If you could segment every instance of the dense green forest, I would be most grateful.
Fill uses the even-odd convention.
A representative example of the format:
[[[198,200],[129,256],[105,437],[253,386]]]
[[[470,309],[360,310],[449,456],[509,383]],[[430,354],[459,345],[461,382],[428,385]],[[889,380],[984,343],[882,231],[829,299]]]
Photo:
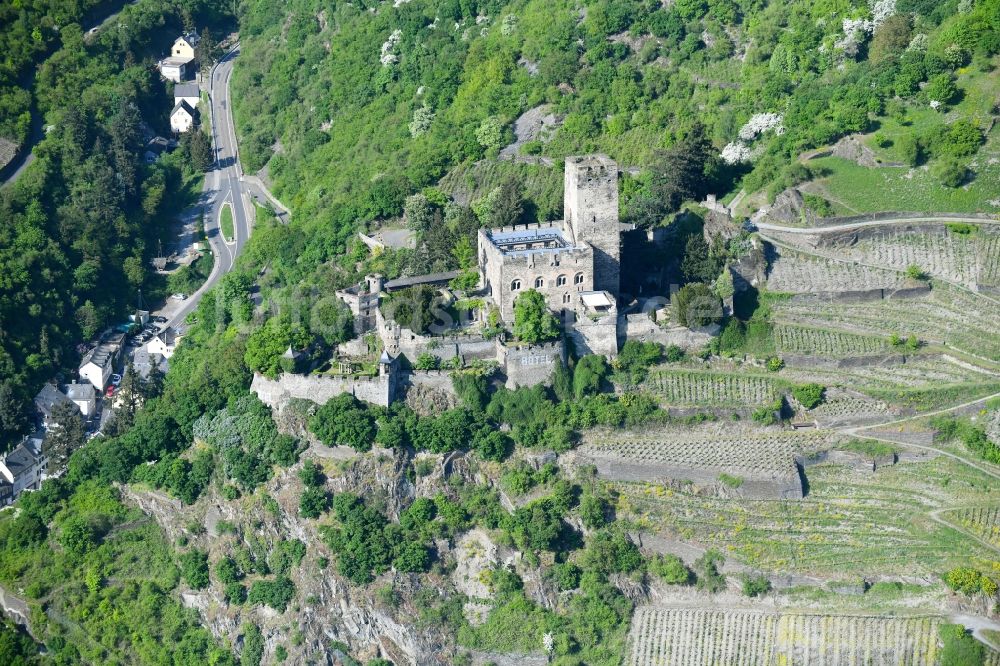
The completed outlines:
[[[139,288],[152,301],[163,289],[148,265],[189,192],[199,184],[183,149],[152,165],[144,164],[141,121],[163,134],[169,133],[168,114],[173,102],[154,65],[156,57],[167,49],[185,19],[215,25],[226,18],[210,2],[143,0],[122,10],[119,29],[103,31],[87,43],[78,23],[60,25],[57,50],[40,65],[32,93],[51,130],[35,150],[37,160],[15,184],[0,191],[0,265],[4,266],[0,292],[0,420],[4,443],[23,433],[29,419],[28,403],[41,383],[58,371],[75,367],[75,347],[122,317],[136,303]],[[22,20],[4,26],[3,38],[15,43]]]
[[[701,126],[717,152],[730,145],[731,164],[719,163],[704,177],[713,192],[776,190],[810,176],[793,157],[848,133],[875,130],[887,119],[917,112],[935,100],[947,106],[963,97],[955,74],[991,70],[990,56],[1000,50],[1000,10],[995,0],[928,2],[917,0],[881,1],[872,8],[860,1],[787,2],[683,0],[665,8],[662,3],[615,0],[588,2],[443,0],[400,4],[298,0],[282,5],[248,1],[241,22],[244,58],[234,75],[236,117],[243,139],[242,156],[249,171],[266,166],[280,196],[318,231],[307,242],[302,260],[319,263],[340,251],[356,224],[401,213],[405,195],[437,183],[450,169],[492,156],[512,139],[511,123],[524,111],[546,102],[565,119],[551,141],[526,145],[528,152],[554,158],[600,149],[626,165],[649,167],[659,150],[669,148]],[[987,118],[967,117],[952,138],[947,127],[956,119],[940,117],[910,133],[925,157],[965,158],[981,144]],[[645,223],[669,212],[653,194],[647,176],[625,184],[624,211]],[[536,207],[543,216],[558,216],[558,202],[546,201]],[[775,114],[781,121],[769,123],[759,114]]]

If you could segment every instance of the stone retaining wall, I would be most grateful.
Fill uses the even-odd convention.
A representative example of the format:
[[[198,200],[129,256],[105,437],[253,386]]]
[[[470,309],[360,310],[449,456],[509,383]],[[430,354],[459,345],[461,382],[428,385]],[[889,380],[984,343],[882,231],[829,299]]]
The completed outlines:
[[[312,375],[283,374],[277,379],[271,379],[255,373],[250,390],[257,395],[260,400],[274,409],[281,411],[291,398],[308,399],[322,405],[332,398],[344,393],[350,393],[360,400],[387,407],[396,396],[396,378],[391,374],[381,375],[373,377],[339,377]]]

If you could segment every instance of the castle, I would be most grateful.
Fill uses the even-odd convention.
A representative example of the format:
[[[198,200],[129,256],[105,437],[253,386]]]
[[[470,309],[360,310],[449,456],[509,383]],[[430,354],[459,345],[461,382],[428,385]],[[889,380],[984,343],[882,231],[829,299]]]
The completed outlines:
[[[513,321],[514,301],[525,290],[534,289],[543,295],[552,311],[568,313],[584,310],[609,310],[615,306],[619,294],[620,272],[620,232],[618,218],[618,171],[616,163],[606,155],[566,157],[564,183],[564,219],[556,222],[480,230],[478,234],[478,257],[481,287],[485,298],[498,308],[502,319],[508,323]]]

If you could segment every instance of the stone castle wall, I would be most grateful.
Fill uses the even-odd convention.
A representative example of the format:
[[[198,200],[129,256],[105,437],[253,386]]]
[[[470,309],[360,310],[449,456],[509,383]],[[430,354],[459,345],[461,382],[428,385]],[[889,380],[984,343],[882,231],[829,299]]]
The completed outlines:
[[[387,407],[396,397],[396,378],[392,373],[373,377],[339,377],[312,375],[284,374],[273,380],[255,372],[250,389],[262,402],[279,411],[293,398],[309,399],[321,405],[340,394],[350,393],[360,400]]]
[[[497,358],[507,377],[506,386],[511,389],[523,386],[530,386],[548,382],[556,368],[565,363],[565,346],[562,340],[554,342],[532,345],[505,344],[498,341],[496,344]]]
[[[621,334],[623,338],[643,342],[658,342],[666,346],[675,345],[684,349],[699,349],[705,345],[712,339],[707,333],[695,331],[679,325],[673,325],[662,327],[650,319],[646,313],[631,313],[624,318]]]
[[[577,355],[592,354],[599,354],[604,355],[610,359],[618,355],[618,314],[609,314],[594,320],[585,315],[572,315],[576,320],[566,326],[567,336],[574,346]]]

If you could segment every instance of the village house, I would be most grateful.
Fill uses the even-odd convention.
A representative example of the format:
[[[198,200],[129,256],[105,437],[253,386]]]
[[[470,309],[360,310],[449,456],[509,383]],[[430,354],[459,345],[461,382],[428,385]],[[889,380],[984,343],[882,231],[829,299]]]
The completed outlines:
[[[167,359],[173,355],[178,339],[177,331],[171,327],[167,327],[149,341],[146,346],[146,351],[151,355],[155,354]]]
[[[79,367],[79,375],[81,379],[90,382],[98,391],[103,392],[109,383],[111,376],[120,363],[124,342],[125,334],[119,334],[102,342],[84,356]]]
[[[174,99],[175,105],[181,102],[185,102],[193,109],[197,108],[201,100],[201,93],[198,84],[194,83],[180,83],[174,86]]]
[[[196,32],[192,31],[181,35],[175,39],[174,43],[171,49],[171,56],[176,57],[187,58],[190,60],[194,60],[196,56],[195,50],[200,41],[200,37]]]
[[[176,104],[170,115],[170,123],[172,131],[176,133],[184,133],[190,130],[194,124],[196,119],[196,111],[189,105],[184,100]]]
[[[62,387],[63,391],[69,400],[70,400],[78,407],[85,418],[89,418],[96,413],[96,394],[94,386],[88,383],[81,383],[73,382]]]
[[[21,443],[9,452],[0,456],[0,506],[6,506],[14,502],[21,493],[27,490],[35,490],[39,489],[47,468],[48,460],[42,449],[42,438],[38,436],[26,437]]]
[[[192,32],[180,36],[176,39],[172,47],[170,56],[160,61],[159,66],[161,74],[165,79],[178,83],[188,79],[189,67],[195,59],[195,48],[201,39],[196,33]]]
[[[58,405],[64,403],[69,403],[73,400],[63,393],[53,384],[46,383],[35,397],[34,402],[39,415],[40,415],[43,427],[47,430],[52,427],[53,423],[52,415]],[[91,393],[93,393],[93,388],[91,387]]]
[[[182,58],[169,57],[160,61],[159,66],[161,74],[165,79],[178,83],[187,79],[187,67],[190,61]]]

